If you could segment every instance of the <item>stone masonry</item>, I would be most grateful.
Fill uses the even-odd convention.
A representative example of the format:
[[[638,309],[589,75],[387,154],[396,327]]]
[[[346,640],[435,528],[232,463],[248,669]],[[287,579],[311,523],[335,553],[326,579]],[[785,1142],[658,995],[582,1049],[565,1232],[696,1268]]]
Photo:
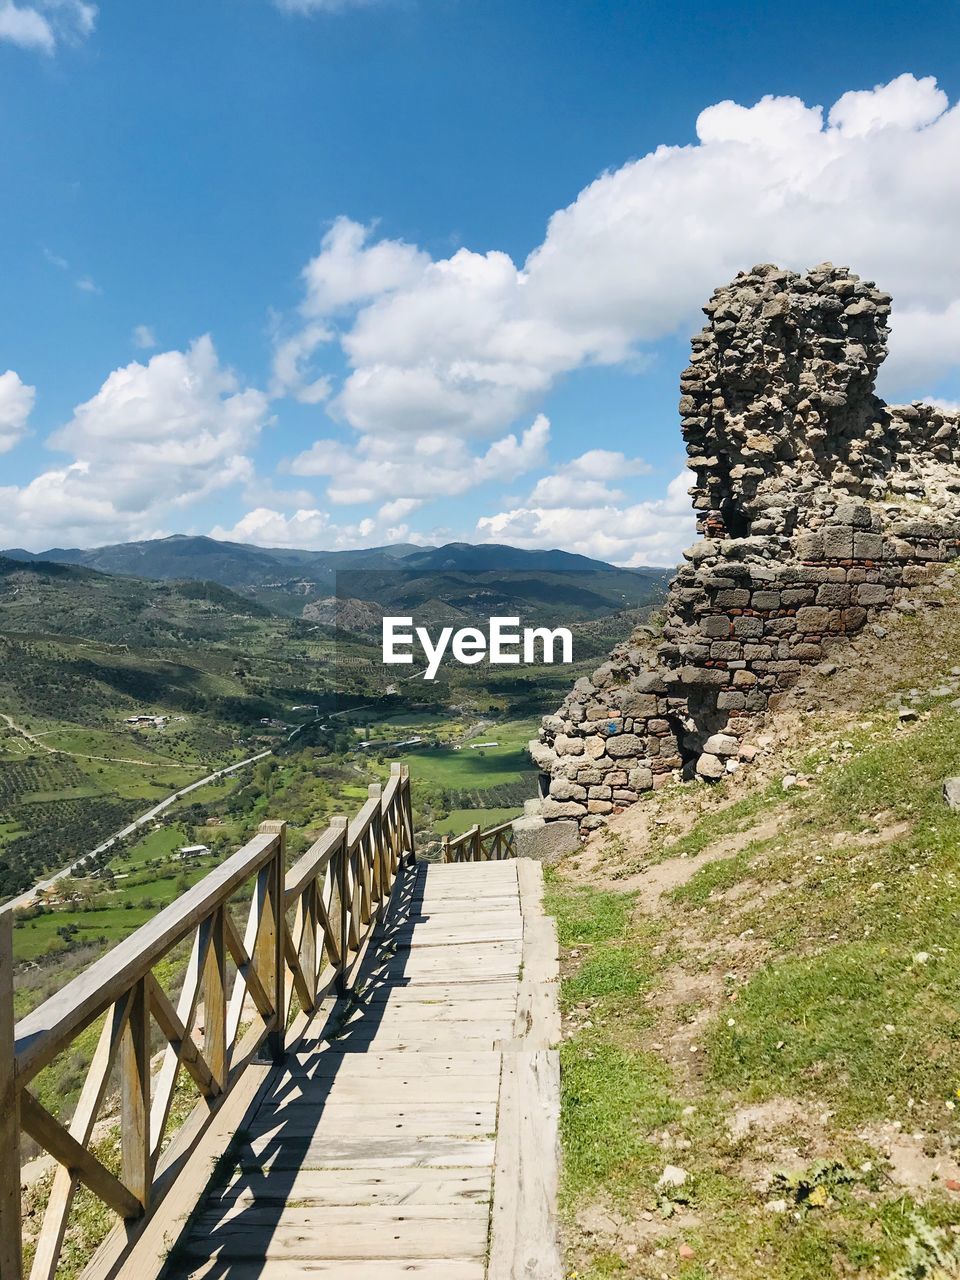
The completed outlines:
[[[695,481],[691,493],[700,537],[670,585],[658,638],[638,633],[617,647],[590,678],[579,679],[555,715],[546,716],[530,752],[542,775],[540,812],[545,819],[574,819],[588,831],[652,788],[678,776],[717,779],[751,757],[750,736],[808,664],[842,660],[843,640],[907,596],[931,567],[960,553],[960,468],[958,464],[958,417],[925,403],[889,407],[874,395],[876,372],[885,356],[891,298],[844,268],[825,263],[804,275],[760,265],[717,291],[704,309],[709,323],[692,342],[691,363],[680,378],[682,431]]]

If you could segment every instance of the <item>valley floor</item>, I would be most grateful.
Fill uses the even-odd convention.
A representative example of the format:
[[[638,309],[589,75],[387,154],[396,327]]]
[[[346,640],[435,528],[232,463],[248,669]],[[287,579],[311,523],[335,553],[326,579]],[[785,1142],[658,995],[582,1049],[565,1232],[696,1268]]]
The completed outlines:
[[[815,676],[759,740],[759,760],[719,788],[677,784],[624,814],[551,873],[548,909],[558,917],[563,955],[563,1202],[569,1274],[581,1279],[802,1280],[824,1277],[957,1277],[960,1273],[960,820],[942,800],[943,779],[960,773],[960,579],[950,572],[886,636],[865,635],[834,675]]]

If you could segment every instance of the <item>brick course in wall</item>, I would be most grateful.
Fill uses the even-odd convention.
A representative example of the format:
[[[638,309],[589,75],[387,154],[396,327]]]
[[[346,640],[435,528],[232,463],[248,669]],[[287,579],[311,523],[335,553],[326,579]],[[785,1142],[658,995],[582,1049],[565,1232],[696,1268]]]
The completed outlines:
[[[808,665],[843,660],[843,640],[905,599],[931,568],[960,554],[960,485],[958,417],[927,403],[889,407],[874,395],[875,376],[885,354],[890,298],[843,268],[825,264],[804,275],[758,266],[716,292],[705,309],[709,323],[692,343],[692,362],[681,378],[680,408],[700,537],[669,587],[659,640],[639,634],[617,647],[590,678],[579,679],[556,714],[545,718],[530,751],[543,776],[542,817],[575,819],[588,831],[649,790],[679,775],[717,779],[751,755],[749,737]]]

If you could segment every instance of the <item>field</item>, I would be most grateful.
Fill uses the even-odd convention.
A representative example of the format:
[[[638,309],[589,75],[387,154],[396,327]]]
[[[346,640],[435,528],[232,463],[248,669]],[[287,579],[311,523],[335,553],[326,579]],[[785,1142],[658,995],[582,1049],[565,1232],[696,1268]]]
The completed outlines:
[[[446,818],[437,822],[436,829],[439,834],[459,835],[478,823],[482,829],[484,829],[504,823],[522,814],[522,808],[491,808],[457,809],[451,810]]]

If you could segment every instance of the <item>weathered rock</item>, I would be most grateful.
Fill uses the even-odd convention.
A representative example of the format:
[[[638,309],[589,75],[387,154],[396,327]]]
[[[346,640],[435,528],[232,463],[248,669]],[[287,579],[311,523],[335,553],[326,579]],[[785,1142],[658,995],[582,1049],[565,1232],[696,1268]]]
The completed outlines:
[[[580,678],[556,716],[545,717],[533,759],[552,781],[546,805],[575,806],[579,813],[558,812],[550,817],[577,817],[584,831],[606,820],[596,806],[630,803],[630,797],[666,783],[681,767],[712,779],[752,757],[739,740],[769,710],[777,710],[805,667],[817,666],[824,675],[843,667],[842,643],[866,627],[882,638],[881,611],[918,612],[909,595],[935,565],[960,555],[960,491],[955,460],[960,450],[960,417],[930,404],[888,407],[873,394],[876,375],[886,349],[891,298],[844,268],[826,263],[803,275],[762,264],[717,290],[704,309],[709,323],[693,340],[691,364],[681,377],[682,432],[695,482],[691,491],[700,540],[685,553],[664,605],[662,633],[640,628],[590,678]]]
[[[945,803],[954,811],[960,811],[960,777],[951,777],[944,780],[943,788],[943,795]]]
[[[717,756],[703,752],[699,757],[696,764],[696,771],[699,776],[706,779],[715,780],[723,776],[725,772],[724,762]]]
[[[718,733],[707,738],[702,749],[704,753],[722,757],[736,755],[739,751],[740,744],[739,739],[731,735]]]
[[[569,819],[547,822],[540,816],[527,816],[513,820],[512,825],[516,857],[526,857],[545,862],[553,862],[564,855],[578,851],[580,842],[577,822]]]

